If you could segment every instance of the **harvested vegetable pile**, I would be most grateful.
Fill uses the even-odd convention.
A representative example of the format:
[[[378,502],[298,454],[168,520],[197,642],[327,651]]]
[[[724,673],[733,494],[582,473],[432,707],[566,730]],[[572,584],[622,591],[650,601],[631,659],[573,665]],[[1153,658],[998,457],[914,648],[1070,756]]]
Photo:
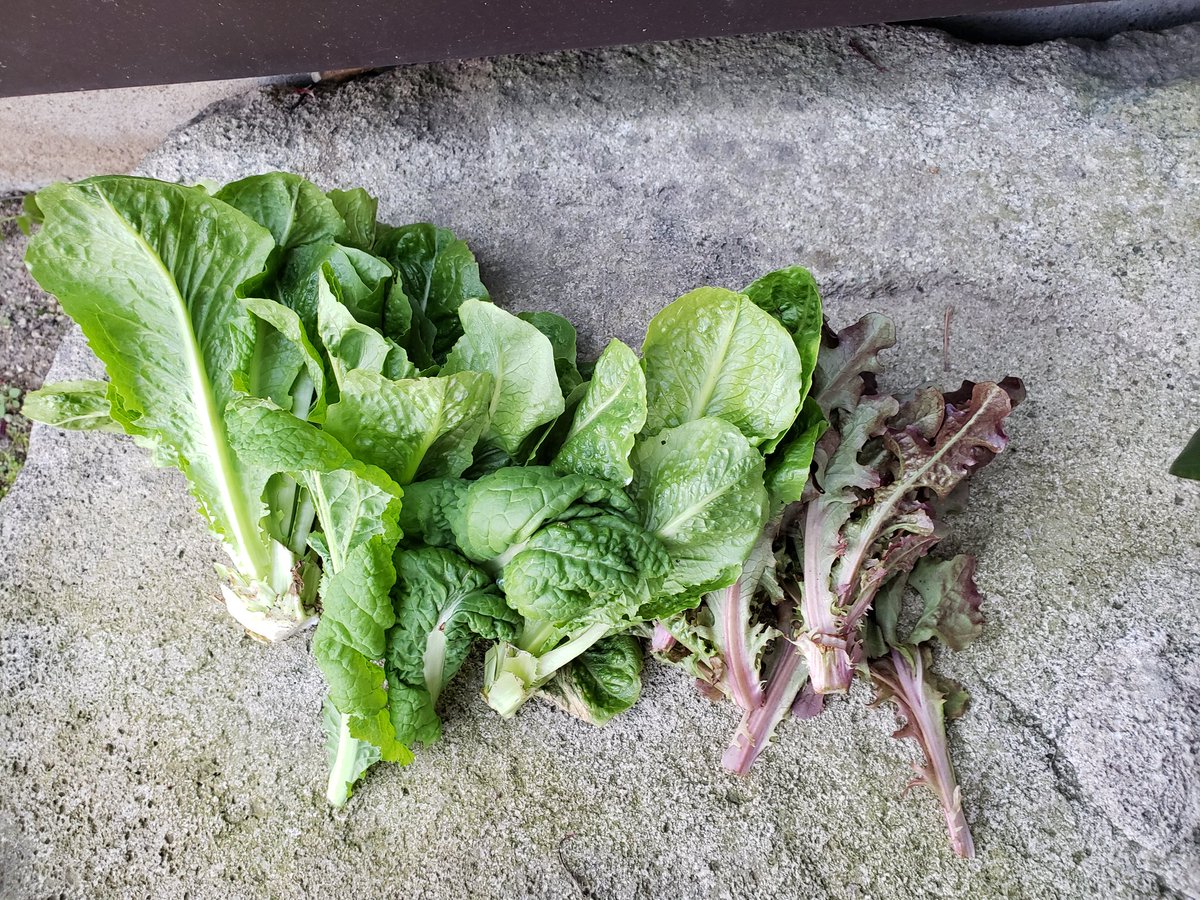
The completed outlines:
[[[440,738],[439,698],[477,642],[487,643],[482,697],[505,718],[536,695],[600,726],[638,700],[645,639],[656,657],[687,671],[707,696],[732,700],[742,712],[723,763],[745,774],[789,713],[809,718],[856,677],[869,679],[925,753],[916,778],[939,796],[956,853],[974,852],[946,743],[945,721],[965,709],[966,692],[931,670],[935,642],[957,651],[979,634],[982,620],[972,558],[926,556],[946,534],[942,513],[964,499],[965,479],[1005,448],[1004,420],[1023,392],[1015,379],[896,397],[876,393],[879,353],[895,342],[891,321],[872,314],[836,334],[826,327],[815,282],[801,267],[772,272],[739,292],[709,286],[688,292],[654,316],[639,354],[613,339],[592,366],[579,363],[573,325],[553,312],[511,314],[491,303],[470,249],[450,232],[426,223],[394,227],[377,222],[377,202],[361,189],[325,193],[297,176],[273,172],[217,188],[113,176],[51,186],[27,201],[28,267],[81,327],[110,380],[51,385],[28,396],[26,415],[62,428],[126,433],[186,476],[203,515],[230,558],[220,571],[222,597],[234,618],[260,640],[282,640],[315,623],[312,652],[328,684],[329,802],[339,806],[374,762],[411,762],[411,748]]]

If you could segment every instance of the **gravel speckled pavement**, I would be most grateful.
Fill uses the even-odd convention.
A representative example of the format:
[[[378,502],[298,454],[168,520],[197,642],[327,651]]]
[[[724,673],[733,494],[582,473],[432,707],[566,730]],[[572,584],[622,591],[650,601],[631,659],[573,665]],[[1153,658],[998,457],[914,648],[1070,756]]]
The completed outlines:
[[[835,325],[875,308],[896,317],[901,345],[887,364],[886,387],[1021,374],[1031,395],[1012,419],[1013,450],[982,473],[947,550],[975,551],[989,619],[982,641],[939,664],[974,693],[974,706],[950,735],[979,858],[953,859],[933,796],[901,792],[915,750],[888,738],[894,721],[859,689],[813,722],[785,722],[779,742],[745,781],[718,768],[736,715],[699,697],[679,672],[651,666],[640,705],[600,731],[538,703],[502,722],[477,700],[478,662],[469,665],[448,696],[446,738],[406,769],[379,770],[340,814],[325,808],[319,677],[302,639],[269,649],[240,636],[214,600],[216,554],[176,473],[156,470],[130,441],[36,430],[28,468],[0,509],[0,894],[6,897],[336,898],[1143,897],[1200,895],[1200,488],[1168,477],[1165,469],[1200,419],[1200,28],[1093,43],[1058,42],[1022,48],[967,46],[932,31],[878,27],[411,68],[303,96],[265,89],[222,104],[175,133],[142,167],[155,177],[223,180],[278,167],[302,172],[328,187],[363,184],[380,196],[385,220],[434,220],[454,228],[475,247],[496,300],[508,306],[557,308],[579,322],[591,354],[612,334],[634,342],[656,309],[698,283],[737,287],[774,266],[803,262],[817,272]],[[52,374],[60,379],[92,370],[86,348],[69,338]],[[949,368],[943,372],[943,320],[953,306]]]

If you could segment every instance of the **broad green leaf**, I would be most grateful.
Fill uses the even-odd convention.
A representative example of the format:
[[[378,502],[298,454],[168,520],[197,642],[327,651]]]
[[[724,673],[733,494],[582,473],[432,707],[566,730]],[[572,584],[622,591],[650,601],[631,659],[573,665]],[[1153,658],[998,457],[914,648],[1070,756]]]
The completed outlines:
[[[412,359],[422,368],[442,362],[462,333],[458,312],[465,299],[489,300],[488,292],[480,280],[478,265],[467,245],[448,230],[423,223],[394,228],[380,227],[372,252],[386,260],[396,269],[411,308],[412,324],[405,345]]]
[[[488,420],[488,404],[491,397],[491,376],[470,371],[431,378],[411,378],[393,381],[370,371],[354,370],[344,376],[339,402],[330,406],[325,427],[359,459],[383,469],[403,486],[418,478],[461,475],[472,462],[472,451]]]
[[[528,466],[502,468],[469,484],[450,520],[458,545],[469,558],[478,562],[493,560],[529,540],[539,528],[551,521],[610,512],[630,518],[636,518],[636,510],[619,486],[587,476],[572,474],[560,476],[548,467]]]
[[[660,590],[671,563],[661,542],[637,523],[616,515],[600,515],[551,523],[538,530],[503,568],[503,586],[508,603],[525,618],[547,622],[559,629],[572,630],[596,623],[615,625],[630,618]]]
[[[646,388],[644,375],[633,351],[618,340],[613,340],[599,357],[585,395],[576,410],[568,436],[553,462],[556,471],[586,474],[627,485],[634,476],[628,460],[636,436],[643,428],[646,418]]]
[[[736,580],[768,517],[767,497],[763,482],[763,458],[734,426],[722,419],[702,418],[642,439],[633,451],[634,491],[646,527],[662,541],[674,565],[663,591],[669,595],[692,595],[725,586]]]
[[[794,266],[768,273],[747,286],[743,292],[758,306],[780,321],[791,335],[800,356],[802,371],[801,398],[808,396],[820,346],[824,319],[818,287],[811,273],[803,267]]]
[[[405,342],[411,329],[413,316],[411,303],[403,289],[402,285],[397,281],[392,283],[385,300],[381,330],[384,336],[401,344]]]
[[[497,446],[510,455],[516,454],[525,438],[540,426],[552,421],[564,410],[565,402],[557,380],[551,342],[534,327],[490,303],[468,299],[461,306],[460,311],[464,333],[447,359],[442,374],[470,371],[491,374],[493,381],[489,410],[491,419],[483,437],[484,443]]]
[[[331,190],[326,194],[346,225],[346,233],[344,240],[347,245],[367,252],[371,251],[376,235],[376,221],[378,213],[378,201],[362,188],[355,188],[348,190]]]
[[[571,715],[597,726],[605,724],[618,714],[630,708],[640,696],[643,657],[640,643],[627,633],[603,638],[560,671],[543,689],[545,695]]]
[[[228,184],[215,193],[215,197],[239,210],[270,231],[277,249],[282,253],[304,244],[338,240],[347,234],[346,226],[333,203],[314,185],[297,175],[282,171],[253,176]]]
[[[649,325],[643,348],[643,364],[646,376],[648,408],[646,431],[647,435],[708,416],[723,419],[738,427],[754,447],[772,444],[791,424],[800,409],[802,366],[794,341],[781,324],[741,294],[718,288],[704,287],[683,295],[655,316]]]
[[[342,303],[357,322],[377,330],[383,330],[386,302],[393,286],[391,265],[356,248],[327,244],[307,244],[289,253],[278,278],[276,293],[283,304],[295,310],[308,328],[313,328],[319,304],[319,281],[323,274]]]
[[[303,471],[330,472],[353,465],[353,457],[339,442],[327,433],[263,400],[255,398],[240,398],[230,403],[225,416],[231,443],[238,455],[252,465],[272,472]]]
[[[385,375],[390,378],[411,378],[417,373],[408,361],[403,349],[374,329],[359,323],[334,294],[326,277],[323,273],[318,280],[318,303],[317,330],[323,345],[329,356],[331,368],[340,391],[345,383],[349,372],[358,369]]]
[[[105,177],[74,185],[56,184],[38,193],[37,203],[46,221],[30,243],[26,258],[34,278],[60,301],[65,311],[80,325],[94,352],[105,364],[116,400],[111,413],[128,430],[150,436],[157,444],[156,459],[184,471],[212,529],[225,539],[238,570],[249,577],[264,578],[270,572],[269,542],[258,528],[266,474],[245,467],[229,448],[222,413],[250,365],[256,331],[254,320],[235,295],[240,284],[262,271],[272,246],[270,234],[243,214],[197,189],[137,178]]]
[[[332,436],[264,401],[244,399],[231,404],[227,416],[231,436],[240,454],[266,470],[286,473],[304,483],[311,495],[321,532],[312,539],[325,564],[320,589],[322,612],[313,641],[313,654],[328,683],[331,703],[347,718],[348,736],[377,745],[384,760],[407,763],[413,756],[396,737],[391,718],[384,669],[376,663],[385,655],[387,630],[396,622],[390,592],[397,577],[392,558],[401,533],[397,523],[402,491],[383,471],[354,459]]]
[[[562,448],[570,431],[576,412],[588,389],[590,382],[583,381],[565,398],[564,410],[557,418],[536,430],[528,437],[517,454],[518,460],[509,459],[504,465],[520,463],[525,465],[540,464],[552,465],[554,458]],[[477,465],[483,460],[482,455],[477,460]],[[487,474],[481,470],[478,474]]]
[[[531,324],[547,337],[553,349],[555,365],[561,390],[564,396],[568,396],[583,381],[577,366],[577,331],[568,319],[555,313],[544,311],[524,311],[518,313],[517,317]]]
[[[397,581],[392,593],[397,622],[388,634],[386,654],[393,720],[400,740],[428,744],[437,739],[441,727],[434,709],[444,688],[460,668],[477,636],[494,640],[513,640],[520,627],[520,617],[507,606],[492,578],[453,551],[429,547],[396,552]]]
[[[25,394],[20,412],[28,419],[65,430],[86,431],[98,431],[123,433],[124,429],[112,418],[109,397],[110,386],[107,382],[87,380],[55,383]]]
[[[806,398],[802,410],[774,453],[767,457],[765,481],[773,509],[778,509],[788,504],[800,501],[809,477],[816,444],[828,427],[828,423],[818,404],[812,398]]]
[[[357,322],[375,329],[383,329],[389,293],[393,288],[393,270],[386,262],[366,252],[330,242],[303,245],[288,253],[272,290],[277,299],[298,313],[310,333],[315,333],[319,303],[320,279],[324,276],[340,301]]]
[[[1177,477],[1195,480],[1200,480],[1200,430],[1197,431],[1171,467],[1170,474]]]

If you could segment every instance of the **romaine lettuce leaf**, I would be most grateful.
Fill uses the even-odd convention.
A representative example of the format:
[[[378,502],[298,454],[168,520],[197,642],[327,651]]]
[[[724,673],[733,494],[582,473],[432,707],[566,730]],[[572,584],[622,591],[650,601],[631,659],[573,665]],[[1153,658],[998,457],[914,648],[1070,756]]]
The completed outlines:
[[[446,359],[442,374],[469,371],[490,374],[493,378],[491,399],[489,404],[490,420],[482,442],[498,447],[510,456],[517,454],[526,438],[537,428],[552,421],[563,412],[566,403],[558,384],[552,344],[538,329],[490,303],[470,299],[462,303],[459,309],[464,333]]]
[[[646,431],[647,435],[705,417],[720,418],[736,426],[753,446],[772,446],[794,421],[801,404],[802,364],[795,343],[783,326],[744,295],[719,288],[703,287],[684,295],[663,309],[650,322],[643,347],[643,364],[646,376],[648,408]]]
[[[564,317],[555,313],[544,311],[522,311],[517,314],[518,318],[531,324],[547,337],[552,346],[556,370],[562,394],[566,397],[584,381],[577,365],[577,332],[573,325]]]
[[[659,592],[671,563],[660,541],[634,521],[619,516],[606,514],[554,522],[536,531],[504,567],[502,581],[507,602],[526,619],[547,623],[565,634],[597,623],[616,625],[634,618],[639,608]]]
[[[347,740],[364,740],[378,747],[383,760],[404,763],[411,761],[411,751],[398,740],[391,717],[384,669],[377,663],[385,656],[387,631],[396,621],[390,593],[396,578],[393,555],[401,533],[397,523],[402,491],[383,471],[354,459],[334,437],[262,400],[241,399],[230,405],[227,415],[231,435],[240,454],[264,470],[284,472],[303,482],[311,494],[321,530],[311,538],[325,564],[321,586],[322,614],[313,639],[313,654],[327,681],[331,702],[345,721],[341,732]],[[335,806],[345,802],[351,780],[341,768],[331,773],[328,797]],[[358,751],[346,750],[337,759],[357,759]]]
[[[458,507],[451,515],[450,523],[459,546],[467,557],[477,562],[491,562],[500,559],[500,565],[535,534],[546,523],[566,518],[605,513],[614,513],[629,518],[636,518],[635,507],[619,486],[588,476],[572,474],[561,476],[548,467],[529,466],[502,468],[469,484]]]
[[[223,417],[225,407],[245,381],[252,360],[256,330],[254,319],[236,297],[238,285],[262,271],[272,247],[270,234],[243,214],[198,189],[137,178],[106,177],[75,184],[56,184],[39,192],[37,201],[45,222],[30,243],[26,258],[35,279],[59,300],[65,310],[81,327],[93,350],[105,365],[118,403],[110,405],[111,414],[127,430],[153,439],[158,462],[175,466],[185,474],[210,526],[223,540],[240,574],[267,583],[272,573],[270,540],[258,528],[267,473],[241,462],[229,447]]]
[[[347,190],[329,190],[326,195],[331,202],[346,225],[344,241],[347,246],[368,252],[372,250],[376,235],[376,224],[378,212],[378,200],[372,196],[363,188],[354,188]]]
[[[736,427],[720,418],[701,418],[642,439],[633,451],[634,493],[646,528],[663,541],[673,566],[664,586],[664,599],[645,618],[661,617],[696,604],[703,592],[733,584],[767,521],[767,496],[763,484],[764,460]]]
[[[629,634],[618,634],[602,639],[562,669],[543,688],[544,695],[571,715],[597,726],[605,724],[615,716],[633,706],[640,694],[643,657],[640,643]]]
[[[392,593],[397,622],[388,633],[386,658],[392,721],[399,739],[407,743],[419,742],[428,745],[440,736],[440,722],[435,710],[443,688],[461,667],[476,636],[497,641],[514,639],[520,626],[520,617],[508,607],[491,577],[451,550],[427,548],[398,551],[395,556],[397,579]]]
[[[273,172],[248,177],[226,185],[216,192],[215,197],[242,212],[271,232],[278,253],[283,253],[305,244],[334,241],[347,235],[346,225],[334,204],[313,184],[300,176],[283,172]]]
[[[438,377],[391,380],[377,373],[359,369],[345,374],[339,400],[329,408],[325,429],[339,439],[357,458],[381,468],[403,486],[417,479],[460,475],[471,464],[474,447],[488,422],[488,404],[491,397],[491,376],[474,372],[462,372]]]
[[[568,433],[552,464],[556,471],[584,474],[627,485],[632,479],[633,473],[628,459],[636,437],[646,422],[646,394],[645,377],[632,350],[620,341],[612,340],[597,361],[592,378],[575,411]]]
[[[478,265],[470,249],[449,230],[425,223],[420,223],[399,227],[379,226],[372,253],[388,261],[397,272],[410,309],[411,326],[406,335],[405,346],[414,362],[422,369],[441,363],[463,332],[458,309],[467,300],[489,301],[489,294],[480,279]]]

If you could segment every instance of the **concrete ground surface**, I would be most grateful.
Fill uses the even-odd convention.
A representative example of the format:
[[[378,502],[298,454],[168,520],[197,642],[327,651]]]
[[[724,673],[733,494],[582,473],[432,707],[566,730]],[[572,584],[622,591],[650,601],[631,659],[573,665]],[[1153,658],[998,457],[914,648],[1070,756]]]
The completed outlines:
[[[1189,897],[1200,895],[1200,532],[1200,488],[1166,476],[1168,463],[1200,420],[1200,28],[1187,27],[1160,35],[1128,34],[1101,45],[971,46],[923,29],[855,29],[413,68],[318,91],[301,103],[259,90],[221,104],[170,137],[140,168],[158,178],[223,180],[275,168],[298,170],[328,187],[364,185],[380,196],[383,219],[440,221],[471,242],[496,301],[513,308],[551,307],[575,319],[592,354],[610,334],[636,343],[655,310],[696,284],[742,285],[770,268],[801,262],[815,269],[835,325],[877,309],[897,319],[900,347],[887,358],[885,388],[1021,374],[1031,395],[1011,420],[1012,450],[980,475],[945,551],[976,552],[989,622],[981,641],[937,664],[971,690],[975,703],[949,735],[979,858],[954,859],[932,795],[901,792],[916,750],[890,739],[891,713],[867,710],[861,689],[812,722],[790,722],[747,780],[718,768],[737,716],[700,698],[679,672],[650,665],[641,703],[600,731],[538,703],[502,722],[477,700],[479,661],[469,664],[447,698],[445,739],[406,768],[376,771],[342,813],[325,807],[319,676],[302,639],[266,648],[240,635],[214,600],[216,555],[177,473],[159,470],[129,441],[35,429],[29,464],[0,510],[0,870],[4,897],[338,898]],[[68,379],[95,369],[75,337],[63,346],[51,377]],[[948,374],[943,371],[943,322],[953,307]]]
[[[172,129],[188,121],[212,103],[275,79],[257,78],[17,97],[0,97],[0,134],[4,135],[0,156],[0,198],[31,190],[57,180],[73,180],[97,174],[130,171],[146,153],[158,145]]]

